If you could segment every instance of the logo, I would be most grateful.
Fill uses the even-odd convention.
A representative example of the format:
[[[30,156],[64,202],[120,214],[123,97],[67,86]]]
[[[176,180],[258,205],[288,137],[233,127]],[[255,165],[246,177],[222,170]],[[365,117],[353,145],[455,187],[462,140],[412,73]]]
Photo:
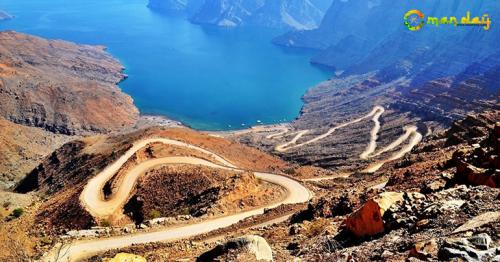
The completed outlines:
[[[445,16],[440,18],[436,17],[430,16],[426,19],[425,15],[420,11],[415,9],[407,12],[404,16],[404,25],[411,31],[417,31],[422,29],[425,24],[435,25],[437,28],[441,25],[452,25],[456,27],[461,25],[461,27],[466,26],[471,27],[469,26],[483,27],[484,30],[489,30],[491,26],[491,20],[488,14],[486,13],[481,17],[471,17],[471,12],[467,10],[466,16],[463,16],[460,20],[460,24],[457,17],[453,16],[447,17]]]
[[[424,23],[425,16],[421,11],[417,10],[410,10],[405,14],[404,19],[404,23],[407,28],[411,31],[417,31],[421,29],[424,26],[425,22]]]

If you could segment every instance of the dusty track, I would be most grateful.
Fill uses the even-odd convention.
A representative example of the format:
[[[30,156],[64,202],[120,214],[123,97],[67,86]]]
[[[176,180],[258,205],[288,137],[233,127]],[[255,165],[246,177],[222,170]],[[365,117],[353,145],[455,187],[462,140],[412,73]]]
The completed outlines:
[[[370,140],[365,150],[359,155],[360,159],[367,160],[378,156],[384,153],[392,151],[399,147],[403,143],[409,139],[409,143],[386,159],[375,163],[368,166],[363,172],[372,173],[376,171],[382,167],[384,163],[403,157],[407,153],[411,151],[422,139],[422,135],[417,131],[417,127],[413,126],[404,127],[405,132],[393,142],[384,148],[377,152],[376,153],[378,135],[381,129],[380,118],[385,111],[383,107],[379,106],[375,106],[371,112],[361,117],[334,127],[330,129],[325,133],[308,140],[301,143],[297,143],[303,136],[310,132],[310,130],[304,130],[296,131],[290,134],[296,134],[290,141],[280,144],[275,147],[275,150],[282,153],[317,142],[333,134],[337,130],[362,121],[371,118],[374,123],[374,126],[370,132]],[[289,132],[289,128],[283,128],[280,132],[268,135],[266,138],[271,139],[284,136]],[[335,177],[328,177],[324,178],[316,178],[311,181],[318,181],[331,179]]]
[[[200,165],[227,170],[242,171],[220,156],[205,149],[182,142],[163,138],[153,138],[139,141],[122,156],[87,183],[80,197],[81,204],[94,216],[98,218],[106,218],[120,213],[140,175],[154,167],[167,164],[185,164]],[[254,172],[255,176],[259,179],[282,186],[287,190],[287,197],[278,203],[267,205],[253,210],[205,221],[200,223],[174,228],[165,229],[157,232],[141,233],[127,236],[85,241],[78,241],[52,250],[44,257],[44,261],[76,261],[94,254],[112,249],[120,248],[136,244],[164,241],[171,241],[186,238],[205,233],[221,228],[227,227],[251,216],[262,214],[265,210],[284,204],[304,203],[310,200],[312,196],[311,192],[297,181],[287,177],[275,174]],[[202,152],[214,158],[218,163],[210,162],[206,160],[193,157],[169,157],[156,159],[144,162],[136,166],[126,174],[120,186],[109,200],[105,200],[103,194],[103,188],[106,182],[113,177],[126,162],[136,152],[150,143],[161,143],[184,147]]]
[[[285,152],[291,149],[302,147],[309,144],[314,143],[323,139],[329,136],[337,130],[362,121],[371,117],[378,119],[383,112],[385,111],[383,107],[379,106],[375,106],[371,112],[364,116],[342,124],[332,128],[327,131],[327,132],[307,141],[297,144],[297,141],[311,130],[306,130],[298,131],[296,136],[290,141],[276,146],[275,150],[279,152]],[[285,133],[280,132],[280,136],[284,135]],[[273,138],[274,137],[278,137],[270,135],[269,137]]]

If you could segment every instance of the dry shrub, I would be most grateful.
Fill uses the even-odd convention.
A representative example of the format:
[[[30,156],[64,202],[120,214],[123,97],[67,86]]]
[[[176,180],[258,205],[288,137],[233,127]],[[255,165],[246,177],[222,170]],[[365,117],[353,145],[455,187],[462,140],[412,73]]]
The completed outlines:
[[[311,221],[311,222],[305,229],[304,235],[310,238],[313,237],[315,237],[323,233],[330,224],[330,223],[327,219],[321,218]]]

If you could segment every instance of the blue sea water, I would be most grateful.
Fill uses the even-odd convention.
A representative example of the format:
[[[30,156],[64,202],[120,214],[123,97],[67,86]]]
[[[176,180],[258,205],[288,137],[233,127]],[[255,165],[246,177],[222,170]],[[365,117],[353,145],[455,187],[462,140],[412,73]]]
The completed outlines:
[[[178,120],[196,129],[211,130],[235,129],[256,124],[259,120],[266,124],[292,120],[297,116],[302,105],[300,98],[307,89],[328,78],[332,73],[309,65],[309,58],[313,55],[310,51],[285,50],[272,44],[270,40],[281,32],[275,30],[259,28],[222,28],[194,25],[181,15],[158,13],[147,8],[147,0],[0,0],[0,8],[15,16],[12,20],[0,22],[0,30],[13,30],[53,39],[61,39],[79,43],[106,45],[110,53],[124,64],[129,78],[121,83],[119,87],[132,96],[142,114],[159,114]]]

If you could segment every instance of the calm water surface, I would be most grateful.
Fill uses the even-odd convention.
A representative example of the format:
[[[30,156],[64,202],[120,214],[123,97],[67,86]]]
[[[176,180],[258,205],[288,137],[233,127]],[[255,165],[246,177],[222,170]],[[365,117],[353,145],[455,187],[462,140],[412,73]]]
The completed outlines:
[[[132,97],[143,114],[161,114],[180,121],[197,129],[212,130],[234,129],[256,124],[258,120],[267,123],[275,123],[296,118],[302,104],[300,97],[308,88],[328,78],[332,74],[309,65],[312,53],[303,51],[286,51],[269,43],[280,31],[258,28],[243,28],[231,29],[200,26],[189,23],[184,16],[163,14],[147,9],[147,0],[0,0],[0,8],[14,15],[15,19],[0,23],[0,30],[14,30],[53,39],[62,39],[85,44],[99,44],[107,46],[109,52],[123,63],[130,78],[120,84],[121,88]]]

